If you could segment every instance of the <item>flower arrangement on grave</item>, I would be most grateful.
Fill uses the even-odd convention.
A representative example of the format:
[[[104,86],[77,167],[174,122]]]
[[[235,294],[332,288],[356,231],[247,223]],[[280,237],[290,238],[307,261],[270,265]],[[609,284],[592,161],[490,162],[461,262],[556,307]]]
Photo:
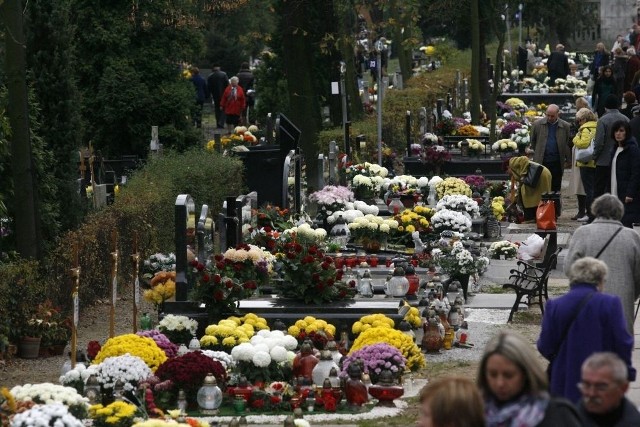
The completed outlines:
[[[483,153],[485,149],[485,145],[477,139],[472,139],[470,138],[465,140],[469,144],[468,148],[469,152],[469,155],[476,156],[477,156]],[[458,148],[461,148],[463,141],[458,142]]]
[[[164,351],[167,356],[167,358],[171,358],[177,356],[178,347],[176,344],[172,343],[168,337],[158,330],[154,329],[150,330],[137,331],[139,332],[135,333],[140,336],[152,338],[158,346],[160,348]]]
[[[141,421],[136,423],[131,427],[193,427],[193,424],[183,423],[178,423],[174,420],[154,419],[148,419],[150,420]]]
[[[435,207],[436,214],[441,211],[446,210],[454,211],[463,213],[469,216],[469,218],[476,218],[479,214],[479,207],[477,202],[466,195],[454,194],[452,195],[445,195],[438,201]],[[433,224],[435,215],[432,218],[432,224]]]
[[[526,104],[522,99],[515,97],[511,97],[513,98],[508,98],[505,102],[505,104],[509,105],[513,110],[522,110],[527,108]]]
[[[305,245],[316,245],[320,244],[325,240],[327,235],[327,231],[323,228],[313,229],[310,224],[304,223],[298,226],[293,227],[283,232],[284,235],[291,235],[295,236],[295,240],[299,243]]]
[[[93,372],[93,370],[89,370],[83,363],[77,363],[74,369],[71,369],[59,377],[59,383],[64,386],[69,387],[76,389],[79,394],[83,394],[84,388],[85,383],[88,378]]]
[[[231,355],[223,351],[201,350],[202,354],[216,361],[220,362],[225,370],[229,370],[233,368],[235,364]]]
[[[105,359],[97,365],[91,365],[88,369],[91,374],[95,374],[103,390],[113,389],[117,381],[121,381],[125,391],[136,390],[138,384],[145,380],[153,374],[151,370],[147,365],[140,357],[125,354],[120,356],[109,357]]]
[[[484,271],[489,264],[489,260],[485,257],[474,258],[472,254],[463,246],[462,242],[456,240],[452,246],[440,249],[434,249],[432,253],[442,269],[446,273],[450,276],[471,275]]]
[[[245,126],[238,126],[234,128],[234,134],[242,137],[243,144],[251,145],[255,145],[258,143],[258,139],[253,133],[258,131],[257,126],[253,125],[248,128]]]
[[[344,171],[354,193],[355,198],[359,200],[369,199],[375,196],[379,191],[384,179],[388,174],[388,168],[367,162],[357,164],[348,166]]]
[[[41,347],[45,347],[55,345],[65,345],[68,341],[71,335],[71,319],[63,315],[60,307],[54,306],[51,300],[47,299],[42,303],[38,304],[33,318],[28,321],[29,327],[33,336],[39,336],[42,338],[41,343]]]
[[[249,313],[242,317],[232,316],[226,319],[220,320],[217,324],[209,325],[205,330],[205,335],[201,338],[200,343],[202,348],[229,351],[235,346],[244,342],[248,342],[250,338],[254,336],[256,330],[263,330],[268,329],[266,320],[252,313]]]
[[[511,139],[500,139],[495,142],[492,146],[492,150],[495,152],[508,153],[512,153],[517,151],[518,147],[517,143]]]
[[[512,134],[517,130],[523,127],[524,126],[520,123],[516,121],[509,121],[503,125],[500,131],[500,137],[504,139],[510,139]]]
[[[13,427],[53,426],[60,427],[83,427],[84,425],[78,418],[71,413],[67,407],[59,403],[50,403],[42,405],[38,405],[21,413],[16,414],[10,424]]]
[[[426,146],[438,144],[439,140],[439,137],[433,133],[429,132],[428,132],[423,135],[421,140],[422,144]]]
[[[305,318],[297,320],[294,325],[290,326],[288,330],[289,335],[294,336],[300,345],[307,339],[311,340],[312,344],[319,350],[323,350],[325,347],[328,341],[333,340],[335,336],[336,330],[335,326],[321,319],[317,319],[312,316],[306,316]]]
[[[366,245],[368,241],[373,240],[381,242],[385,242],[393,228],[397,228],[398,222],[392,219],[384,219],[381,217],[368,214],[363,217],[359,217],[347,225],[354,240]]]
[[[156,309],[167,300],[175,296],[175,291],[176,287],[175,280],[176,275],[175,271],[161,271],[156,273],[150,281],[150,288],[144,291],[143,296],[145,300],[155,305]]]
[[[132,425],[136,417],[140,417],[143,415],[136,405],[122,401],[115,401],[105,406],[101,404],[92,405],[89,410],[89,416],[92,420],[92,426],[97,427],[128,427]]]
[[[494,242],[490,245],[489,252],[491,259],[514,259],[517,255],[518,245],[506,240]]]
[[[354,341],[349,353],[351,355],[366,346],[375,344],[384,343],[391,345],[400,351],[406,360],[406,364],[407,368],[413,371],[422,368],[426,366],[426,362],[423,354],[414,342],[412,338],[402,332],[392,328],[384,327],[373,327],[361,333]]]
[[[87,347],[86,354],[89,361],[92,362],[100,351],[102,346],[101,345],[98,341],[93,340],[88,342]]]
[[[49,383],[40,383],[38,384],[26,384],[13,387],[10,392],[16,402],[32,401],[36,404],[49,404],[55,402],[66,406],[71,414],[77,418],[82,419],[86,418],[88,409],[88,399],[77,392],[75,388]]]
[[[443,231],[448,230],[463,233],[470,231],[472,223],[470,218],[462,212],[454,211],[447,209],[442,209],[434,214],[431,220],[431,224],[435,232],[440,233]]]
[[[199,351],[192,351],[168,360],[163,363],[154,374],[162,381],[170,381],[169,392],[172,396],[177,396],[178,390],[183,389],[187,395],[189,401],[195,402],[196,395],[198,390],[202,385],[204,380],[208,373],[213,374],[216,379],[218,385],[223,389],[227,379],[227,372],[223,365],[218,361],[210,358]]]
[[[468,184],[473,194],[478,192],[481,196],[486,189],[488,184],[486,180],[483,176],[477,175],[468,175],[463,179],[466,184]]]
[[[438,200],[446,195],[453,194],[458,194],[465,195],[471,198],[472,194],[471,189],[469,185],[463,180],[459,178],[452,177],[448,177],[442,181],[437,184],[436,189],[436,195]]]
[[[480,136],[480,132],[473,126],[469,124],[465,124],[467,125],[460,126],[456,131],[456,135],[460,136],[475,137]]]
[[[212,139],[207,142],[206,146],[206,150],[210,152],[213,152],[217,150],[216,147],[216,143],[215,139]],[[224,150],[228,145],[231,141],[231,139],[227,137],[223,137],[220,142],[222,150]]]
[[[283,209],[274,205],[267,204],[265,206],[258,208],[256,213],[257,225],[258,228],[263,227],[269,227],[274,230],[282,231],[293,226],[290,213],[288,209]]]
[[[516,143],[518,148],[522,147],[526,147],[530,145],[530,133],[528,127],[522,127],[517,129],[512,133],[510,138]]]
[[[234,371],[245,376],[249,382],[253,383],[257,381],[284,381],[288,380],[291,374],[290,367],[290,362],[293,358],[292,351],[297,347],[297,340],[286,339],[285,334],[281,331],[269,331],[263,330],[253,337],[250,342],[240,344],[232,349],[231,354],[236,364]]]
[[[315,245],[305,247],[296,241],[292,240],[285,243],[277,255],[280,269],[283,275],[284,279],[279,285],[282,296],[299,300],[309,303],[320,304],[333,301],[352,298],[356,291],[355,286],[350,286],[341,281],[343,272],[336,270],[333,260]]]
[[[163,271],[166,272],[175,271],[176,258],[174,253],[162,254],[164,253],[155,253],[145,260],[143,261],[142,268],[142,277],[146,280],[151,280],[155,275],[155,274]]]
[[[367,345],[354,352],[349,353],[342,362],[341,376],[348,376],[348,369],[351,363],[361,360],[364,365],[364,372],[368,373],[373,384],[378,383],[378,377],[384,368],[391,371],[396,376],[401,375],[404,371],[406,367],[406,359],[400,351],[395,347],[386,343],[379,343],[377,344]]]
[[[436,134],[440,136],[445,136],[454,135],[456,130],[456,124],[452,117],[444,117],[436,123],[435,128]]]
[[[427,148],[424,153],[424,158],[425,162],[440,167],[445,163],[451,160],[451,154],[444,146],[440,145],[435,145]]]
[[[391,227],[390,236],[389,240],[395,244],[403,244],[407,245],[411,244],[412,240],[411,234],[417,230],[422,236],[432,232],[431,223],[431,219],[435,211],[427,206],[415,206],[411,209],[405,209],[393,218],[399,225],[396,227]]]
[[[104,345],[92,361],[93,364],[99,364],[109,357],[120,356],[128,353],[133,356],[139,356],[153,372],[167,359],[165,352],[157,345],[153,339],[147,337],[143,337],[133,334],[124,334],[108,339]]]
[[[418,308],[416,307],[411,306],[408,311],[403,320],[407,321],[412,328],[415,329],[422,327],[423,322]]]
[[[347,180],[352,181],[355,176],[360,175],[371,177],[376,177],[385,178],[389,173],[388,169],[379,165],[375,163],[363,162],[365,163],[360,163],[349,166],[345,169]]]
[[[313,193],[309,197],[309,201],[317,204],[318,208],[317,213],[317,218],[319,221],[323,221],[334,212],[344,210],[347,203],[354,201],[354,194],[348,187],[328,185]]]
[[[170,341],[177,345],[183,344],[188,345],[190,341],[196,334],[198,323],[197,321],[186,316],[169,314],[164,317],[158,324],[158,330],[164,334]]]
[[[362,317],[352,325],[352,333],[355,335],[359,335],[359,334],[372,328],[389,328],[393,329],[395,325],[394,320],[382,314],[379,313],[371,315],[367,315]]]
[[[504,218],[506,211],[505,206],[505,202],[504,197],[500,196],[497,196],[492,198],[491,203],[491,207],[493,215],[500,221]]]

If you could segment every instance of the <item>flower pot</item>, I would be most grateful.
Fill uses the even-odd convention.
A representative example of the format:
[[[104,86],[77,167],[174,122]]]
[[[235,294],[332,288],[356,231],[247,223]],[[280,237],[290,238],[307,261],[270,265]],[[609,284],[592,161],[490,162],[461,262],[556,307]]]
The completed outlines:
[[[376,253],[380,251],[382,247],[382,242],[379,240],[372,239],[368,238],[363,238],[362,241],[362,245],[365,252],[370,253]]]
[[[19,343],[19,354],[21,358],[30,359],[34,359],[38,357],[40,348],[41,337],[22,337]]]

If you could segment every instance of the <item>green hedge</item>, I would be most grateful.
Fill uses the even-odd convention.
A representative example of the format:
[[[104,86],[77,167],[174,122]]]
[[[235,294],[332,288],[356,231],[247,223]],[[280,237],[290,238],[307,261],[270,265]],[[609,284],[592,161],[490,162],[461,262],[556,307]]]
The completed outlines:
[[[118,278],[120,284],[132,281],[132,267],[133,237],[137,232],[141,261],[155,252],[174,252],[174,207],[177,194],[188,193],[194,198],[198,215],[202,204],[208,204],[212,217],[220,210],[225,197],[242,193],[242,163],[236,159],[195,148],[183,153],[166,152],[160,157],[151,158],[146,166],[131,177],[127,185],[122,188],[114,204],[89,215],[80,229],[67,233],[50,253],[39,269],[37,264],[22,262],[0,266],[0,298],[0,316],[5,319],[7,314],[17,303],[20,307],[49,299],[66,310],[71,309],[71,296],[72,282],[69,273],[72,263],[74,242],[78,242],[81,273],[79,296],[83,307],[110,294],[111,238],[114,229],[118,234],[119,265]],[[24,292],[13,292],[24,287]]]

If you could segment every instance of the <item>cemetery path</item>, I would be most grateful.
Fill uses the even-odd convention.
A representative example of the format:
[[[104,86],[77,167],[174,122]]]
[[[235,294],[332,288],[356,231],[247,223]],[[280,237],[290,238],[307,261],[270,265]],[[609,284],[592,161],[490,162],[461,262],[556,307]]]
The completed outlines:
[[[51,382],[57,385],[63,365],[68,359],[69,345],[65,350],[65,355],[33,359],[23,359],[15,356],[7,360],[0,360],[0,387],[6,387],[11,388],[16,385],[31,383]],[[104,343],[109,335],[109,317],[110,307],[108,299],[98,301],[92,305],[84,308],[81,312],[78,328],[78,349],[86,351],[88,342],[94,340]],[[120,290],[121,295],[127,295],[118,299],[116,306],[116,313],[114,325],[116,335],[129,333],[133,332],[133,320],[131,290],[126,288]],[[155,311],[152,305],[141,299],[141,306],[140,315],[144,312],[149,312],[152,316]]]

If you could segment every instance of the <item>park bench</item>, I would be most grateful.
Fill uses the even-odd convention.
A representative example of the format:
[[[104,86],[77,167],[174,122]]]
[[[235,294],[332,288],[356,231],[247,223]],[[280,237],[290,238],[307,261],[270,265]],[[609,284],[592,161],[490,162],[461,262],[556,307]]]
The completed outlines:
[[[558,255],[563,248],[558,248],[555,252],[550,255],[544,264],[539,266],[532,263],[521,261],[517,261],[517,268],[511,270],[511,274],[509,278],[510,282],[502,285],[504,289],[513,289],[516,294],[516,299],[509,315],[508,322],[511,322],[514,314],[518,309],[520,303],[524,297],[527,297],[527,305],[539,304],[542,313],[544,313],[544,307],[543,298],[548,301],[548,280],[551,269],[556,265]]]

